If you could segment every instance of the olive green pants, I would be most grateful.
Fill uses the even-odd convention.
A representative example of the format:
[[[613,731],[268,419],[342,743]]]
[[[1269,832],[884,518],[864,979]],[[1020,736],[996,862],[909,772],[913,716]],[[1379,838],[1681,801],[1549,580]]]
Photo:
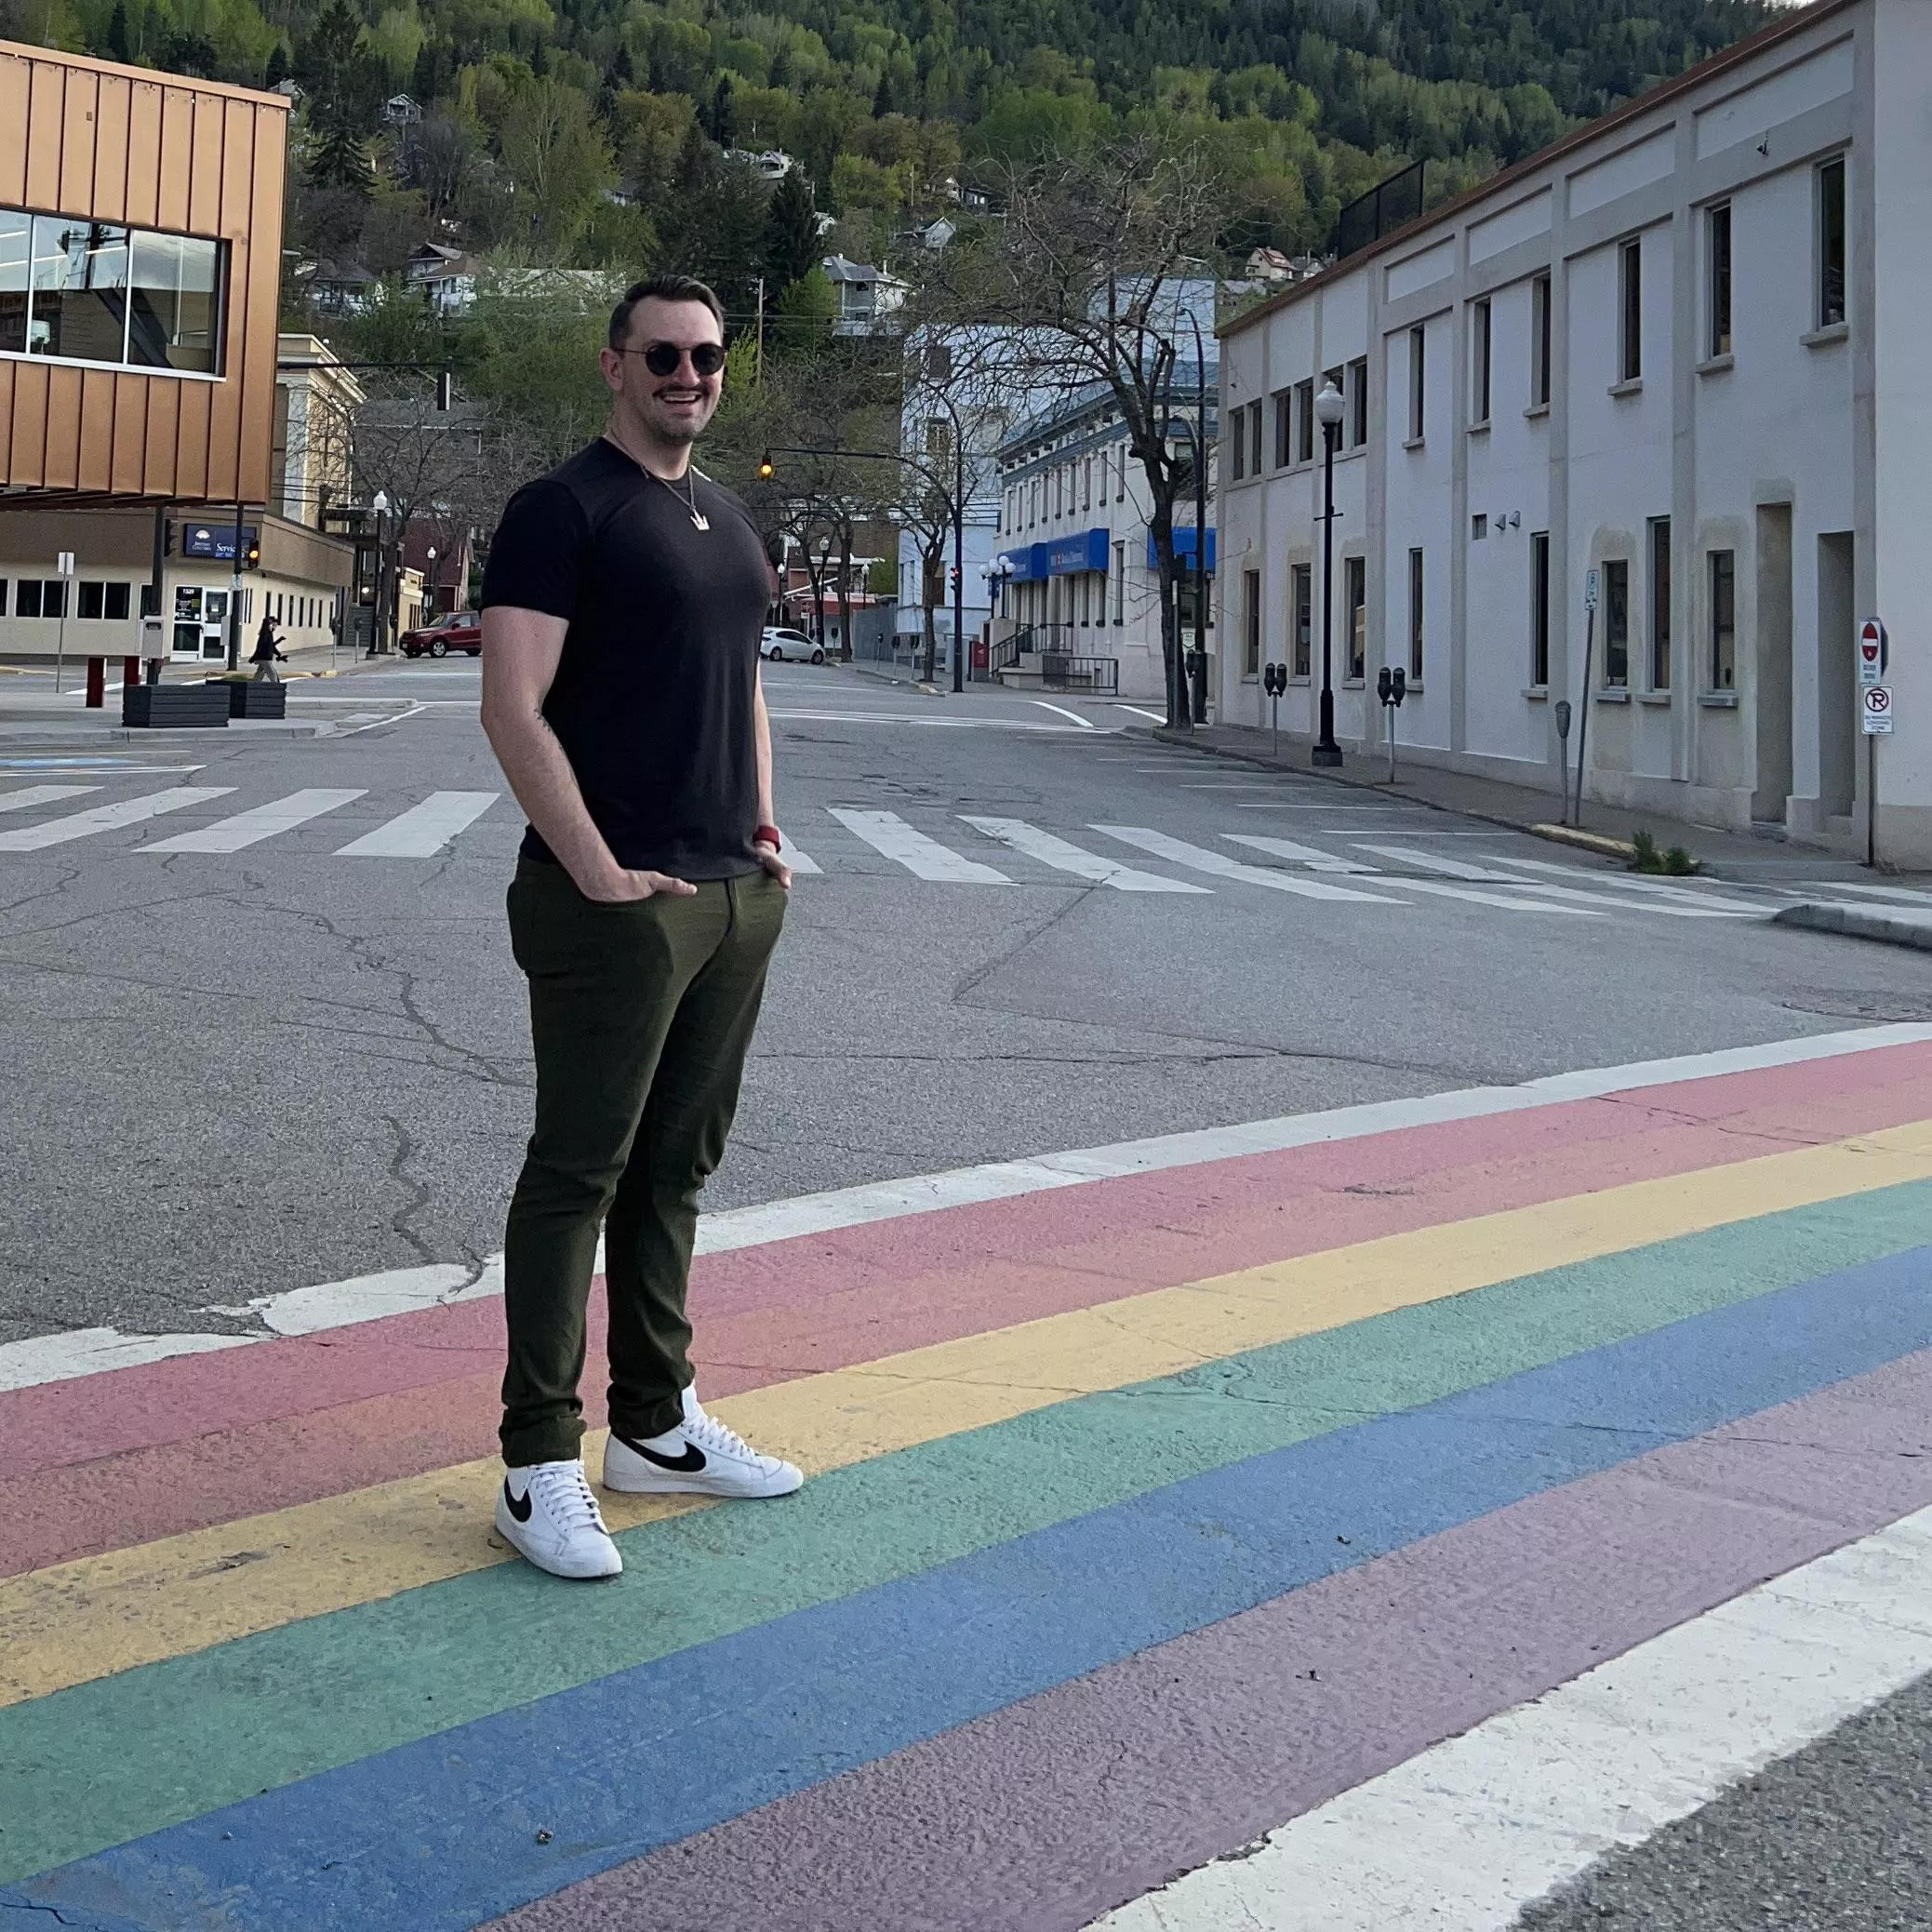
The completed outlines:
[[[586,1355],[586,1310],[600,1226],[606,1237],[611,1427],[636,1438],[674,1428],[690,1377],[686,1295],[701,1186],[722,1157],[788,894],[766,873],[700,884],[696,894],[606,905],[585,899],[561,867],[523,859],[507,894],[513,956],[528,979],[537,1079],[535,1128],[509,1212],[504,1259],[508,1352],[500,1440],[510,1467],[576,1458],[584,1428],[580,1389]]]

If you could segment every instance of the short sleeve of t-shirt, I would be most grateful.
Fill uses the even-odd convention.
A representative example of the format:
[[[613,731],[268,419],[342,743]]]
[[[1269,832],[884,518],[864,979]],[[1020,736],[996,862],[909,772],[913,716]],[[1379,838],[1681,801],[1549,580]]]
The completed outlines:
[[[481,606],[504,606],[535,610],[568,620],[575,618],[583,552],[589,534],[583,509],[575,492],[553,477],[543,477],[522,487],[509,501],[492,541],[485,568]]]

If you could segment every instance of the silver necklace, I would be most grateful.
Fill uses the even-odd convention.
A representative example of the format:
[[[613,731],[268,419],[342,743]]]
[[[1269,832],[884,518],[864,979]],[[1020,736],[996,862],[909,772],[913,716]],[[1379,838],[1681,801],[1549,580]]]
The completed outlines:
[[[686,474],[686,491],[681,492],[667,479],[652,471],[606,431],[605,439],[609,441],[632,460],[645,475],[660,483],[687,511],[693,526],[701,532],[708,532],[711,526],[708,518],[699,511],[696,501],[694,472],[688,466]]]
[[[692,526],[700,531],[708,531],[710,527],[709,519],[699,511],[695,498],[695,480],[688,469],[686,475],[686,492],[681,494],[671,482],[654,473],[649,473],[681,502],[687,508]]]

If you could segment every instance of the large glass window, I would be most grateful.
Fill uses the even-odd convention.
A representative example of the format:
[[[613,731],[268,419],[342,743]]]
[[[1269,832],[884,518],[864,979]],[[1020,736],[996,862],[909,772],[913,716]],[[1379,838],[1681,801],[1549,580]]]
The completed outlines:
[[[222,304],[228,263],[224,243],[161,233],[79,218],[0,209],[0,352],[103,365],[219,374],[221,368]]]
[[[1627,559],[1611,559],[1604,564],[1605,627],[1604,686],[1613,689],[1627,688],[1629,682],[1629,640],[1630,636],[1629,566]]]
[[[1671,686],[1672,614],[1671,518],[1662,516],[1649,521],[1651,619],[1650,629],[1650,686],[1656,692],[1666,692]]]
[[[1735,553],[1727,550],[1709,553],[1710,597],[1710,687],[1716,692],[1729,691],[1735,687]]]
[[[1845,180],[1844,157],[1840,154],[1820,165],[1816,173],[1818,203],[1818,326],[1829,328],[1845,322]]]
[[[1535,532],[1530,539],[1531,572],[1531,683],[1534,687],[1546,688],[1550,682],[1551,609],[1550,535],[1546,532]]]
[[[1620,314],[1619,380],[1622,382],[1636,382],[1642,375],[1642,238],[1632,238],[1622,243],[1619,251]]]
[[[1732,226],[1730,204],[1725,202],[1711,208],[1707,212],[1708,322],[1706,354],[1712,359],[1732,353]]]
[[[1344,559],[1347,633],[1347,679],[1361,682],[1366,676],[1366,559],[1359,555]]]
[[[1290,571],[1291,676],[1304,681],[1311,677],[1312,653],[1312,565],[1295,564]]]

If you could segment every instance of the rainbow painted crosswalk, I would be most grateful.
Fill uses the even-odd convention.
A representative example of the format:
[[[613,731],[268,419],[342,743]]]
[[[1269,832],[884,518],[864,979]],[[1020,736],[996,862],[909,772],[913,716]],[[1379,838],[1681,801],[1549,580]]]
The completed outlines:
[[[1415,1105],[1407,1124],[1204,1136],[1193,1159],[1064,1161],[903,1202],[704,1255],[693,1282],[702,1392],[722,1416],[813,1477],[797,1498],[754,1505],[606,1498],[627,1571],[610,1585],[566,1587],[513,1560],[490,1534],[500,1306],[488,1297],[0,1392],[0,1926],[43,1905],[92,1928],[609,1927],[1075,1929],[1757,1585],[1932,1503],[1932,1029],[1892,1029],[1714,1071]]]

